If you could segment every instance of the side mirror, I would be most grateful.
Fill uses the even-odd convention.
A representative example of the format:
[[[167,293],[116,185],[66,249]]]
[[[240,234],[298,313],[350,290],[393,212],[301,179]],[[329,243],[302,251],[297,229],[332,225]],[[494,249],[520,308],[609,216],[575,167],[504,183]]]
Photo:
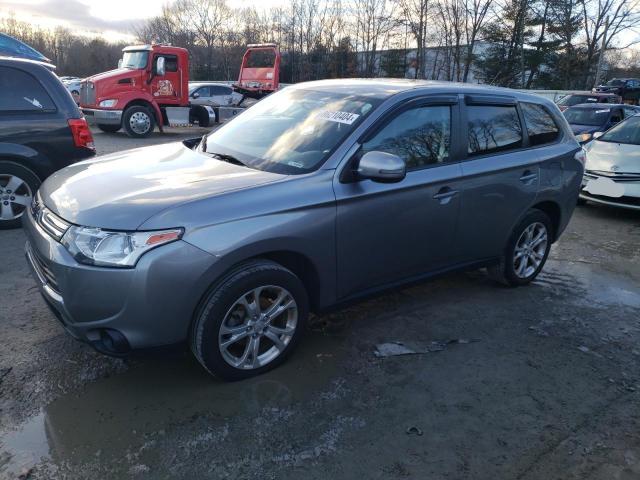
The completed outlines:
[[[605,133],[603,132],[598,131],[598,132],[593,133],[593,134],[592,138],[595,139],[599,138]]]
[[[200,97],[200,94],[197,92],[195,92],[191,94],[191,97],[195,99],[196,98]]]
[[[165,74],[165,58],[163,57],[158,57],[156,61],[156,75],[160,76],[164,76]]]
[[[118,68],[119,70],[122,66],[123,61],[124,60],[120,59],[118,61]]]
[[[404,160],[396,155],[379,151],[371,151],[364,154],[360,159],[357,171],[359,177],[374,180],[372,181],[387,183],[398,182],[404,179],[406,175],[406,165]]]

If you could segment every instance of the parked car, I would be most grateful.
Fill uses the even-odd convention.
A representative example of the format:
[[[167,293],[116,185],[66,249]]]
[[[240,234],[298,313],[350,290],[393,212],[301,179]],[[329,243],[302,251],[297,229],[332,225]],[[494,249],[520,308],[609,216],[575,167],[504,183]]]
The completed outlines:
[[[55,74],[40,62],[4,57],[0,57],[0,229],[12,228],[20,225],[20,218],[27,209],[41,182],[55,171],[72,163],[95,155],[92,135],[86,122],[70,95]]]
[[[235,92],[231,86],[223,83],[209,82],[189,82],[189,95],[191,103],[197,105],[220,106],[234,106],[239,104],[244,98],[242,94]]]
[[[628,97],[637,96],[640,92],[640,79],[634,78],[614,78],[601,85],[597,86],[594,90],[596,92],[614,93],[620,96],[624,99]]]
[[[82,79],[77,77],[71,77],[68,76],[64,77],[60,77],[62,82],[69,91],[74,97],[79,96],[80,92]]]
[[[598,103],[621,104],[621,98],[619,95],[612,93],[577,92],[565,96],[556,102],[560,110],[563,111],[572,106],[580,104]]]
[[[640,116],[636,115],[615,126],[605,133],[598,132],[593,140],[585,147],[587,158],[580,199],[586,201],[630,209],[640,210]]]
[[[595,132],[603,132],[610,128],[624,119],[636,114],[640,112],[640,107],[620,104],[579,104],[571,107],[563,112],[579,142],[582,144],[586,143],[592,139]]]
[[[565,229],[576,203],[583,173],[584,154],[557,107],[545,98],[512,90],[469,85],[393,80],[333,80],[298,84],[270,95],[202,139],[133,150],[75,164],[55,174],[42,185],[31,213],[24,216],[28,258],[47,302],[71,334],[108,354],[121,355],[137,349],[187,342],[200,363],[210,372],[228,379],[239,379],[267,371],[284,361],[301,338],[309,311],[320,311],[386,289],[454,270],[488,267],[492,277],[513,287],[530,283],[542,270],[551,246]]]

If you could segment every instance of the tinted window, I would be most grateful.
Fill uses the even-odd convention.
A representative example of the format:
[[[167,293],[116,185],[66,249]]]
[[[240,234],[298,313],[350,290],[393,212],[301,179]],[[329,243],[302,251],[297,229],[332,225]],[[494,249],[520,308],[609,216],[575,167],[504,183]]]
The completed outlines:
[[[211,89],[212,95],[228,95],[231,93],[231,89],[223,86],[212,86],[210,87]]]
[[[605,107],[601,109],[591,108],[577,108],[573,107],[568,109],[563,113],[569,124],[578,125],[600,126],[606,123],[609,118],[610,112],[610,107]]]
[[[370,140],[363,145],[362,152],[383,151],[397,155],[404,159],[409,170],[448,161],[450,145],[451,118],[450,107],[446,106],[423,106],[425,107],[414,108],[400,113],[384,127]]]
[[[559,130],[554,120],[544,107],[540,105],[528,103],[522,103],[521,105],[523,112],[530,145],[538,145],[553,142],[559,137]]]
[[[483,106],[468,106],[467,111],[469,135],[468,142],[468,155],[477,155],[519,148],[522,144],[522,132],[516,106]]]
[[[55,105],[43,87],[35,77],[21,70],[7,67],[0,67],[0,111],[29,111],[42,112],[55,110]]]

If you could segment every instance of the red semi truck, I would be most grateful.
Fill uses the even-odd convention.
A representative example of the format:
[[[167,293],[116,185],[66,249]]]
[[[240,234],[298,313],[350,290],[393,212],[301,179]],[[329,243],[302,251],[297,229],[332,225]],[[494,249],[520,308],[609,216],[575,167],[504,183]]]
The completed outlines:
[[[87,78],[81,83],[80,106],[87,120],[106,132],[116,132],[122,128],[131,137],[146,137],[152,133],[156,125],[162,130],[165,125],[188,125],[191,119],[197,119],[200,126],[208,126],[216,121],[216,109],[210,106],[189,104],[189,54],[185,48],[154,44],[125,47],[117,69],[95,75]],[[277,90],[280,56],[276,45],[250,45],[243,60],[238,86],[244,86],[243,90],[264,95]],[[274,56],[273,65],[266,68],[251,68],[245,65],[254,50],[270,50]],[[259,82],[264,79],[264,85],[248,84],[242,75],[252,77],[250,81]]]

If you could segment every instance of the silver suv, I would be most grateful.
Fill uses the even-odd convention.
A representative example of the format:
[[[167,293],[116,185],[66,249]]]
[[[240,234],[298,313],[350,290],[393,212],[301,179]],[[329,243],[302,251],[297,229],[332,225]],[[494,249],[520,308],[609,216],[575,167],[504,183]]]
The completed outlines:
[[[531,282],[543,267],[551,246],[567,225],[575,205],[583,173],[584,155],[558,108],[547,99],[510,90],[458,84],[383,80],[335,80],[300,84],[275,93],[200,140],[138,149],[75,164],[53,175],[42,186],[24,222],[28,239],[26,254],[49,305],[71,335],[110,355],[123,355],[133,350],[188,342],[195,356],[209,372],[231,380],[263,373],[281,363],[301,339],[308,314],[390,288],[453,270],[486,267],[493,278],[513,287]]]

